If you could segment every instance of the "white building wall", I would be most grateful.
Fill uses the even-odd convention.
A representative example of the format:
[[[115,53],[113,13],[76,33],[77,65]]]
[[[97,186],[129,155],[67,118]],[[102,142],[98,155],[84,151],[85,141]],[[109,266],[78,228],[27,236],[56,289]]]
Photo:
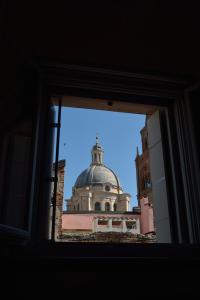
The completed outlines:
[[[102,216],[98,216],[100,217],[95,217],[93,221],[93,228],[94,232],[120,232],[124,233],[129,232],[133,234],[140,234],[140,223],[139,219],[132,218],[134,219],[128,218],[116,218],[115,216],[111,217],[105,218]],[[117,219],[119,223],[120,221],[120,225],[118,226],[113,226],[113,221],[117,221]],[[132,227],[131,229],[127,228],[127,222],[132,223]],[[100,222],[102,221],[106,222],[106,225],[100,225]]]

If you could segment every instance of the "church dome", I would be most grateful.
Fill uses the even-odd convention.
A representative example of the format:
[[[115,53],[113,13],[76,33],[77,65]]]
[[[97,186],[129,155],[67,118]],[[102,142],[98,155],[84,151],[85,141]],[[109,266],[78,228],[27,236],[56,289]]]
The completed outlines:
[[[104,184],[108,183],[119,188],[120,186],[119,180],[118,178],[112,170],[103,165],[91,165],[91,166],[82,172],[78,177],[76,181],[75,186],[76,188],[81,187],[87,186],[95,184]]]
[[[109,184],[116,187],[121,189],[118,177],[116,175],[113,171],[104,165],[103,160],[103,156],[104,152],[103,149],[99,143],[98,137],[96,137],[96,143],[92,148],[91,155],[92,153],[92,161],[90,167],[83,171],[78,177],[75,183],[75,188],[76,188],[93,185],[98,184]]]

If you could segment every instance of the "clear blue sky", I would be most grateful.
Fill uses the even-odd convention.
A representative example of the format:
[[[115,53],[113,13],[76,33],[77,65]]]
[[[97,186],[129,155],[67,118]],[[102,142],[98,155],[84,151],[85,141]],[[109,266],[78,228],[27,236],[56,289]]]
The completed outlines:
[[[64,199],[70,198],[72,193],[72,188],[79,174],[89,166],[91,162],[91,151],[92,147],[96,142],[96,134],[98,133],[100,143],[104,150],[104,163],[115,172],[119,179],[124,192],[130,193],[132,197],[132,206],[136,206],[137,202],[136,193],[137,195],[136,174],[135,165],[136,147],[139,146],[139,151],[141,154],[141,147],[140,130],[144,127],[145,121],[145,116],[136,114],[112,112],[97,110],[62,107],[60,144],[59,159],[65,159],[66,161],[65,179],[64,186]]]

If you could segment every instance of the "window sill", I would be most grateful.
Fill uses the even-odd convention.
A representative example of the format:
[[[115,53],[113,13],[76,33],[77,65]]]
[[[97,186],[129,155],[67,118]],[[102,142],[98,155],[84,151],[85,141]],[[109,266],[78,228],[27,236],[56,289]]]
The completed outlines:
[[[46,242],[16,246],[12,250],[12,255],[17,258],[30,259],[35,259],[72,261],[111,261],[118,261],[145,262],[152,261],[156,262],[191,261],[200,261],[200,245],[192,245],[186,244],[182,245],[174,244],[128,244],[108,243],[104,244],[95,242],[96,243],[84,243],[56,242],[46,241]]]

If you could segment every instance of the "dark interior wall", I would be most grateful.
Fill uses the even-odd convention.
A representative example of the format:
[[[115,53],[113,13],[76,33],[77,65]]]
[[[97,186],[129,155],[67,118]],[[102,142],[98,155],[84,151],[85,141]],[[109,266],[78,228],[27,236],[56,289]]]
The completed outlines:
[[[14,126],[20,119],[25,121],[30,119],[34,113],[37,103],[37,80],[36,75],[32,69],[31,71],[29,66],[25,64],[21,56],[17,55],[12,48],[7,50],[2,48],[1,55],[4,49],[5,50],[4,55],[1,62],[1,77],[2,75],[1,84],[0,102],[1,108],[1,114],[0,131],[8,130]]]
[[[3,267],[2,272],[5,274],[2,283],[8,283],[1,286],[1,291],[5,291],[7,296],[19,296],[21,300],[30,297],[37,298],[38,294],[42,297],[49,297],[52,299],[67,297],[77,299],[80,297],[90,299],[97,298],[97,294],[111,298],[137,297],[142,300],[144,297],[148,299],[169,299],[178,296],[182,298],[186,296],[190,299],[199,299],[198,282],[198,278],[199,264],[184,262],[160,262],[159,264],[154,261],[138,261],[137,263],[125,262],[120,262],[116,260],[110,261],[106,260],[102,262],[94,261],[93,262],[87,261],[83,262],[79,261],[71,262],[44,260],[40,259],[22,263],[21,261],[15,262],[9,275]],[[12,283],[12,289],[8,287]]]
[[[1,13],[1,20],[0,37],[1,47],[0,51],[1,99],[7,102],[14,100],[9,113],[17,109],[14,98],[20,97],[27,78],[23,71],[30,62],[46,60],[70,64],[102,67],[125,71],[185,79],[192,83],[200,81],[200,62],[199,58],[200,48],[199,38],[200,32],[200,20],[199,11],[194,3],[160,3],[160,1],[134,1],[125,3],[121,1],[116,1],[105,5],[97,3],[91,5],[81,1],[66,2],[62,4],[38,4],[34,1],[13,1],[9,0],[3,2]]]
[[[16,216],[11,218],[15,221],[15,225],[17,224],[24,229],[27,225],[28,214],[27,213],[28,208],[26,207],[26,217],[24,217],[26,225],[18,224],[18,221],[20,214],[24,214],[21,208],[29,205],[27,203],[28,199],[20,202],[20,206],[17,202],[17,198],[13,197],[14,190],[20,190],[19,183],[25,186],[27,175],[24,179],[20,177],[22,173],[19,170],[19,161],[17,162],[18,166],[18,172],[17,170],[15,161],[15,173],[11,166],[12,156],[15,151],[16,153],[16,140],[19,145],[20,140],[27,139],[31,144],[31,138],[33,135],[34,128],[35,114],[37,107],[37,100],[36,96],[37,92],[37,80],[34,72],[24,61],[21,55],[14,49],[8,47],[6,50],[5,43],[1,49],[1,72],[2,78],[1,82],[0,105],[1,116],[0,123],[0,175],[0,210],[4,209],[4,218],[0,212],[1,223],[8,225],[12,225],[9,219],[8,210],[10,215]],[[18,146],[18,152],[23,160],[24,150]],[[12,183],[7,182],[11,175],[12,179]],[[8,200],[6,205],[4,204],[6,199]],[[27,162],[28,166],[31,162]],[[5,211],[7,211],[6,217],[5,215]],[[28,174],[29,177],[30,170]]]
[[[200,98],[200,88],[199,88],[194,91],[190,93],[190,104],[192,117],[192,121],[193,125],[195,142],[197,147],[197,152],[199,156],[200,151],[200,147],[199,130],[199,107],[198,109]],[[195,163],[199,164],[199,169],[200,167],[200,160],[199,160]]]
[[[81,1],[66,2],[60,5],[55,3],[46,5],[38,4],[33,1],[26,2],[22,1],[6,1],[4,8],[5,14],[3,19],[4,23],[1,29],[2,33],[3,45],[7,51],[13,51],[14,55],[9,55],[10,59],[14,60],[17,53],[21,55],[21,59],[39,57],[64,60],[68,63],[101,66],[124,70],[153,74],[186,77],[194,79],[199,78],[200,74],[199,50],[200,46],[198,41],[199,31],[199,11],[194,4],[186,3],[162,3],[158,1],[133,1],[128,3],[117,1],[104,5],[100,3],[89,4]]]

